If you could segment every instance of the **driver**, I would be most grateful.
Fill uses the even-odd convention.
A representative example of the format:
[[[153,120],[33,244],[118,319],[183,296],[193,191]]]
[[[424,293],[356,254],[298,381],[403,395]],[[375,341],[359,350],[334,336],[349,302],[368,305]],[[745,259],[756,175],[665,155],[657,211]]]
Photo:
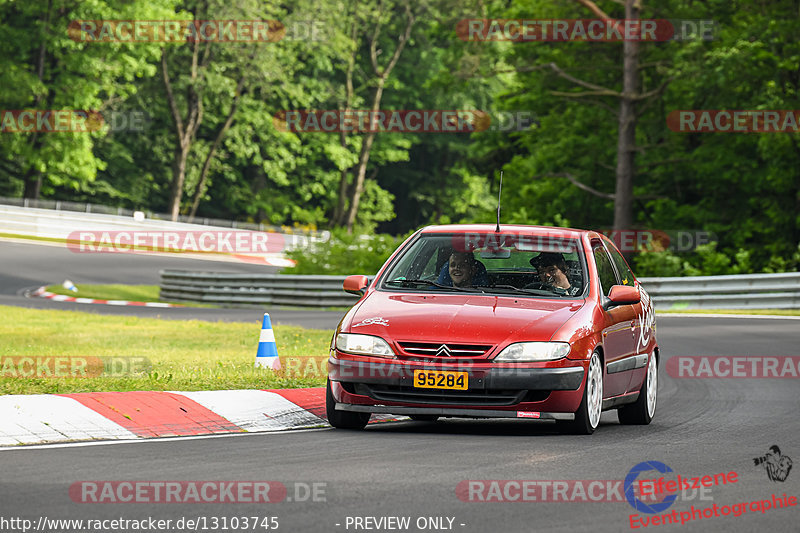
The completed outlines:
[[[568,276],[569,270],[562,254],[553,252],[543,252],[530,260],[530,264],[536,268],[540,279],[541,283],[551,288],[554,292],[571,296],[575,296],[581,288],[572,286]]]

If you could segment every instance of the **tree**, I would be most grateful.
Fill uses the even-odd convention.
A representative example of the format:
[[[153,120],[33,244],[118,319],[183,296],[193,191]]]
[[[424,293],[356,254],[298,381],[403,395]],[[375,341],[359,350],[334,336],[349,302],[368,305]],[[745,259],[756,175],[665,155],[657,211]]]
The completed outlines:
[[[70,110],[86,112],[104,112],[117,101],[127,98],[136,92],[135,79],[154,73],[154,66],[150,63],[158,50],[158,45],[92,42],[88,34],[70,32],[70,21],[106,19],[160,19],[173,12],[175,0],[157,0],[146,5],[118,0],[99,0],[89,3],[77,3],[64,0],[48,0],[44,2],[0,2],[0,29],[5,37],[0,56],[0,100],[6,110],[36,109],[45,112],[49,110]],[[106,163],[92,151],[95,142],[106,134],[108,129],[91,132],[54,132],[42,131],[7,133],[0,134],[0,176],[7,178],[1,189],[8,194],[20,194],[28,198],[53,195],[56,190],[67,190],[74,194],[91,190],[97,173]]]
[[[178,220],[186,175],[186,165],[197,131],[203,121],[203,96],[198,77],[198,70],[207,68],[210,46],[206,42],[202,62],[198,61],[200,46],[200,40],[195,40],[191,45],[191,63],[189,79],[186,89],[186,115],[184,119],[178,107],[178,103],[173,91],[173,84],[170,78],[167,62],[167,49],[162,50],[161,59],[161,69],[164,85],[166,99],[169,106],[174,127],[175,141],[174,157],[172,167],[172,180],[170,190],[169,212],[173,221]]]
[[[614,201],[614,211],[613,228],[619,230],[626,230],[632,228],[633,218],[633,188],[635,177],[635,158],[637,150],[636,138],[637,116],[636,106],[638,102],[660,95],[668,85],[668,79],[656,89],[643,94],[639,90],[640,83],[639,44],[638,39],[624,39],[623,46],[622,90],[621,92],[578,79],[568,74],[552,62],[549,66],[559,76],[587,90],[579,93],[571,92],[562,95],[571,98],[606,96],[615,96],[619,101],[615,191],[612,197]],[[624,0],[625,21],[639,21],[642,7],[642,0]],[[592,14],[604,20],[614,20],[591,0],[573,0],[589,9]],[[568,175],[572,183],[595,195],[608,198],[609,196],[584,185]]]
[[[386,83],[395,67],[411,35],[416,19],[410,0],[405,0],[395,5],[389,0],[380,0],[373,15],[374,22],[365,44],[368,49],[371,75],[365,82],[373,86],[368,110],[374,113],[380,109]],[[357,163],[352,170],[352,178],[348,177],[348,172],[342,172],[339,190],[339,198],[332,222],[337,225],[344,226],[350,233],[355,223],[366,178],[366,174],[371,152],[377,132],[371,127],[364,135],[362,140]],[[381,33],[392,13],[401,6],[404,14],[404,23],[391,55],[385,64],[381,64],[379,60]],[[346,110],[353,103],[353,72],[356,59],[355,55],[360,49],[361,32],[358,27],[361,21],[359,13],[354,13],[351,22],[350,36],[353,42],[351,57],[348,57]],[[346,144],[346,136],[342,132],[342,146]]]

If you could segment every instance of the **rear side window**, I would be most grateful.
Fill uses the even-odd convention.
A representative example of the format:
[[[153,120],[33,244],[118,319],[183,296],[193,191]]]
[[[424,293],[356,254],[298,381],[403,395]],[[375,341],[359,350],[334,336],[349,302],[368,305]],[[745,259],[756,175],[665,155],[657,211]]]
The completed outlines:
[[[601,290],[604,295],[608,296],[613,285],[617,284],[615,273],[610,259],[605,249],[602,245],[599,244],[594,246],[593,251],[594,256],[598,271],[598,275],[601,286]]]
[[[633,286],[634,284],[634,276],[620,252],[612,245],[606,244],[607,248],[610,254],[612,260],[621,278],[619,284]]]

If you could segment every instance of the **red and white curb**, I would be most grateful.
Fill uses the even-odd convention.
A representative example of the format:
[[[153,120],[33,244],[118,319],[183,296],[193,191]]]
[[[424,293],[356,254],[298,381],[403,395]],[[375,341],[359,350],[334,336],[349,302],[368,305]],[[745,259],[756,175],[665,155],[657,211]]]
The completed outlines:
[[[118,300],[109,300],[75,297],[57,294],[47,291],[45,286],[43,286],[30,293],[31,296],[50,299],[54,301],[69,302],[88,304],[100,304],[122,306],[138,306],[163,308],[182,307],[182,305],[156,302],[145,302]]]
[[[12,395],[0,396],[0,446],[86,440],[119,440],[248,432],[262,432],[327,426],[325,411],[325,388],[307,388],[303,389],[207,391],[189,392],[140,391],[126,392],[98,392],[44,395]],[[385,415],[373,415],[373,422],[398,419]]]

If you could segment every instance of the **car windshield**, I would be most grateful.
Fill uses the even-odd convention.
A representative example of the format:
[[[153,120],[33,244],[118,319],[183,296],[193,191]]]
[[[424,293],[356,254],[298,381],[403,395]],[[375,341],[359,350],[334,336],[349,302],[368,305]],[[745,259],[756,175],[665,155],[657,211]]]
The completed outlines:
[[[436,292],[444,291],[553,298],[573,298],[582,296],[586,285],[585,263],[579,241],[573,238],[495,233],[462,233],[458,234],[422,234],[398,256],[381,280],[381,288],[386,290]]]

